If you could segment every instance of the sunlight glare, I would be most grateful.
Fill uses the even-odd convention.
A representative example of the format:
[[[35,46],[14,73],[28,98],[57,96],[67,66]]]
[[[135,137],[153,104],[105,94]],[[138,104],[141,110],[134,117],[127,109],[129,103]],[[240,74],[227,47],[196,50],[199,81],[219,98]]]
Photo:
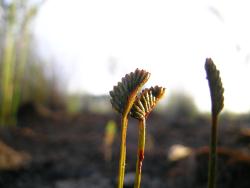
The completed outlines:
[[[39,15],[36,24],[36,35],[41,45],[41,49],[50,49],[63,66],[71,70],[71,76],[69,80],[68,89],[69,93],[82,92],[97,94],[107,94],[121,77],[137,68],[146,69],[152,73],[148,86],[157,84],[167,88],[167,93],[177,89],[182,89],[191,94],[202,111],[210,110],[210,101],[204,67],[205,59],[211,56],[220,71],[225,90],[225,109],[236,112],[250,111],[250,88],[246,86],[250,78],[249,74],[250,68],[249,62],[250,54],[250,29],[246,27],[250,13],[243,2],[235,1],[200,1],[192,0],[187,2],[183,0],[173,1],[129,1],[123,2],[111,1],[82,1],[78,0],[68,1],[51,0],[46,2]],[[115,67],[112,73],[109,68],[111,64]]]

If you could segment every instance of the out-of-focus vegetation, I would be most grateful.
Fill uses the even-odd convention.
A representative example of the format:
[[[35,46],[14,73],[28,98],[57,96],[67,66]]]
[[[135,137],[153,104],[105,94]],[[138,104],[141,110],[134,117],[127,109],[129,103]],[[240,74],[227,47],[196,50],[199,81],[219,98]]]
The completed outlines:
[[[36,44],[32,34],[32,24],[39,10],[43,4],[44,0],[32,1],[34,0],[0,0],[0,125],[10,125],[16,123],[16,115],[20,106],[21,105],[27,102],[40,103],[45,104],[53,109],[65,102],[68,111],[72,114],[80,112],[108,113],[112,112],[110,103],[109,102],[109,96],[94,96],[89,94],[81,95],[71,95],[64,101],[62,97],[65,93],[60,91],[57,75],[57,70],[50,72],[46,66],[48,64],[37,52]],[[164,116],[171,119],[193,119],[198,115],[198,111],[192,97],[182,92],[174,92],[169,98],[167,105],[162,106],[158,112],[164,112]]]
[[[179,91],[171,94],[168,100],[168,102],[166,108],[166,116],[171,119],[192,119],[196,117],[198,113],[198,110],[192,97],[190,96],[186,93],[180,92]]]
[[[39,9],[42,5],[43,1],[15,0],[10,1],[2,0],[0,2],[0,79],[0,125],[11,125],[16,123],[16,116],[19,106],[23,103],[28,101],[39,102],[45,102],[49,103],[51,99],[47,96],[55,95],[54,90],[55,92],[55,83],[53,79],[49,78],[45,71],[46,71],[45,64],[42,59],[37,53],[32,35],[31,29],[33,19],[35,18]]]
[[[104,138],[103,142],[104,142],[103,148],[104,146],[104,157],[105,161],[110,162],[112,159],[112,148],[115,138],[117,135],[117,125],[115,121],[113,120],[109,120],[107,123],[105,129]]]
[[[74,114],[84,112],[89,112],[98,113],[102,114],[109,113],[113,112],[112,109],[111,105],[109,101],[110,100],[109,96],[106,95],[96,96],[88,94],[80,95],[81,94],[76,94],[74,95],[69,95],[67,98],[66,104],[67,110],[70,114]]]

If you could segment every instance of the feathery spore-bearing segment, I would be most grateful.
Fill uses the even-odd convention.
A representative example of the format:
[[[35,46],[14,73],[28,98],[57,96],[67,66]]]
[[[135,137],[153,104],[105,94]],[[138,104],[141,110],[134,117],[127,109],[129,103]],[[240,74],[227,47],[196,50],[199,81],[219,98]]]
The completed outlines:
[[[136,69],[135,71],[125,75],[125,77],[123,77],[121,82],[118,82],[117,86],[114,86],[112,91],[110,91],[110,95],[111,97],[110,101],[114,109],[120,113],[123,113],[126,109],[127,107],[130,103],[131,98],[135,98],[139,89],[146,83],[150,76],[150,73],[144,70],[142,70]]]
[[[217,69],[211,58],[207,58],[205,64],[205,68],[207,76],[209,86],[210,90],[210,94],[212,103],[212,111],[213,115],[217,115],[220,113],[224,106],[224,95],[223,97],[224,90],[222,82],[220,77],[220,73]]]
[[[157,103],[164,94],[165,92],[165,88],[157,86],[146,89],[144,89],[141,93],[139,97],[138,96],[131,110],[130,115],[135,118],[137,119],[141,119],[146,118],[153,109]]]

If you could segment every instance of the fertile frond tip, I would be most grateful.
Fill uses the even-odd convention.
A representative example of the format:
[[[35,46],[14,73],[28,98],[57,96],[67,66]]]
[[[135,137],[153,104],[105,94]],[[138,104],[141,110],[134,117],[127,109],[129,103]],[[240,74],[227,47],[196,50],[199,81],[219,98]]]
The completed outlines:
[[[207,58],[205,64],[205,68],[207,76],[208,84],[209,84],[211,100],[212,104],[212,112],[214,115],[218,115],[220,113],[224,106],[224,95],[223,97],[224,90],[222,82],[220,77],[220,73],[217,69],[211,58]]]
[[[157,86],[146,89],[144,89],[141,93],[140,95],[135,102],[131,110],[130,115],[135,118],[138,119],[142,119],[147,117],[154,108],[159,100],[162,98],[165,92],[165,88]]]
[[[114,86],[112,91],[110,91],[110,95],[111,97],[110,101],[114,109],[120,113],[125,113],[123,112],[129,109],[127,109],[129,105],[132,107],[131,103],[135,98],[139,89],[146,83],[150,76],[150,73],[142,69],[141,71],[138,67],[135,71],[125,75],[125,77],[123,77],[121,82],[120,82],[115,86]]]

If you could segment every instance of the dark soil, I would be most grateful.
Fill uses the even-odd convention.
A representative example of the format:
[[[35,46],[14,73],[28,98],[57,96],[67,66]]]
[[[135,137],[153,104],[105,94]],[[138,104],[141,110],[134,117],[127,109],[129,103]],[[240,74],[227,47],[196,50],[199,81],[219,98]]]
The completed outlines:
[[[105,162],[104,153],[104,142],[105,126],[110,119],[114,119],[119,126],[120,122],[118,115],[101,115],[85,113],[76,117],[70,117],[66,115],[62,115],[58,118],[42,118],[35,115],[31,117],[19,118],[18,126],[14,128],[2,128],[0,132],[0,140],[17,151],[21,151],[25,152],[31,156],[31,161],[22,167],[17,169],[5,170],[0,170],[0,188],[7,188],[105,188],[116,187],[117,174],[118,170],[120,134],[116,135],[112,150],[112,159]],[[152,114],[149,118],[147,124],[147,143],[145,157],[143,164],[142,188],[205,188],[207,179],[208,150],[209,136],[210,131],[209,118],[201,117],[194,119],[179,119],[171,121],[166,118],[156,114]],[[242,127],[249,128],[250,124],[248,120],[224,118],[220,120],[219,135],[218,143],[219,147],[217,182],[217,188],[250,188],[250,136],[244,135],[240,132]],[[129,122],[127,142],[127,159],[126,168],[125,187],[133,187],[133,182],[136,160],[137,138],[137,121],[130,119]],[[180,144],[191,148],[193,152],[188,156],[182,159],[175,161],[170,161],[167,156],[170,147],[175,144]],[[121,132],[118,125],[118,133]]]

